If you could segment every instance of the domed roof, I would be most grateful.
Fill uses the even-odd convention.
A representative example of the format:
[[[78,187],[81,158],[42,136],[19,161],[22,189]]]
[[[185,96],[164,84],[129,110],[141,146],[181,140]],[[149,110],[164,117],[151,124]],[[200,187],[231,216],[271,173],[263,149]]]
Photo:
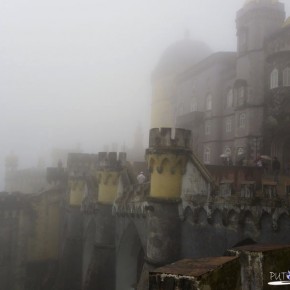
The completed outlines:
[[[278,0],[246,0],[244,4],[244,6],[245,6],[251,3],[273,3],[271,4],[277,3],[280,1]]]
[[[198,41],[191,40],[189,37],[185,37],[185,38],[181,40],[174,43],[165,50],[160,59],[154,72],[158,75],[162,75],[178,73],[195,64],[205,58],[211,54],[211,50],[205,43]]]

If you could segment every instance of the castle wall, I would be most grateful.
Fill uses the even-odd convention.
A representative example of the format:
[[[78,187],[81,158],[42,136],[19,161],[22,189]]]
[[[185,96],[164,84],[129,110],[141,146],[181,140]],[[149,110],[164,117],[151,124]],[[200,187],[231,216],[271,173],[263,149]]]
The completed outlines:
[[[31,205],[35,221],[31,229],[31,233],[28,239],[28,249],[27,258],[29,262],[41,261],[48,260],[58,260],[59,254],[60,235],[61,225],[61,206],[62,196],[58,190],[51,190],[39,195],[37,195],[31,198]]]

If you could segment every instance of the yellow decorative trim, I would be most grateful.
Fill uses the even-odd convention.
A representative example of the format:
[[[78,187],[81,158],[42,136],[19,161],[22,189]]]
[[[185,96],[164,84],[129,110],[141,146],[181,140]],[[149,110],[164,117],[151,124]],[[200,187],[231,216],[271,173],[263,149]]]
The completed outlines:
[[[181,189],[182,175],[184,174],[187,160],[187,156],[184,154],[181,155],[169,153],[167,154],[149,154],[147,157],[150,173],[151,171],[151,181],[150,196],[157,198],[175,199],[180,197],[181,193]]]
[[[70,187],[69,196],[69,202],[70,206],[80,206],[85,194],[85,181],[83,180],[70,180],[69,183],[69,189]]]
[[[98,202],[108,204],[113,204],[117,196],[118,184],[120,173],[115,171],[100,171],[97,173],[99,186],[98,195]]]

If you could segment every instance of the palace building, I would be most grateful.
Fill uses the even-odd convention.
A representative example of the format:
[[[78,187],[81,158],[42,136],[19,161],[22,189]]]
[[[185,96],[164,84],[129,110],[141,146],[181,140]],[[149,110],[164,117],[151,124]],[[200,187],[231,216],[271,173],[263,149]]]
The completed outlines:
[[[284,5],[278,1],[262,0],[246,1],[244,5],[237,13],[236,21],[237,37],[237,52],[219,52],[211,54],[209,49],[204,45],[186,39],[172,46],[165,52],[155,70],[152,77],[153,89],[151,127],[173,127],[189,129],[193,132],[193,150],[205,164],[221,164],[221,155],[226,154],[236,164],[243,160],[244,165],[250,165],[260,155],[276,156],[285,164],[290,161],[290,155],[287,151],[290,135],[290,117],[289,113],[290,99],[290,18],[286,19]]]

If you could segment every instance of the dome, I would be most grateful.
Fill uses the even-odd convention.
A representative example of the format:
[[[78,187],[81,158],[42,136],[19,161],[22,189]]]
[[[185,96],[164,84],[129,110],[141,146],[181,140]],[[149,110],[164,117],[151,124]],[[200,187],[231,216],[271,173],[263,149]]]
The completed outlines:
[[[252,3],[270,3],[274,4],[279,2],[279,0],[246,0],[244,4],[244,6],[245,6]]]
[[[205,58],[211,54],[211,50],[205,43],[198,41],[191,40],[188,36],[186,38],[174,43],[165,50],[160,59],[155,70],[155,74],[162,75],[178,73],[195,64]]]

